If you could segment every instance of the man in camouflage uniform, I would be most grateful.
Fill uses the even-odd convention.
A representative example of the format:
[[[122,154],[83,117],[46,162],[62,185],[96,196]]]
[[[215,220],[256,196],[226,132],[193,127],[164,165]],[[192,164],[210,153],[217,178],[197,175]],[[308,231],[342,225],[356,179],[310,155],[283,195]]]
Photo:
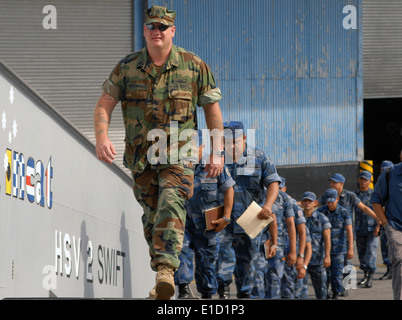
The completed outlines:
[[[336,189],[330,188],[325,193],[326,205],[319,207],[317,211],[322,212],[328,219],[331,225],[331,250],[330,254],[331,260],[331,264],[327,271],[328,271],[327,275],[330,280],[333,293],[332,299],[337,299],[340,294],[344,291],[343,283],[342,282],[345,256],[348,259],[352,259],[354,255],[353,248],[353,239],[352,220],[348,210],[338,204],[339,198],[338,193]]]
[[[289,195],[280,189],[279,189],[277,197],[275,200],[275,204],[277,208],[276,214],[277,226],[277,245],[271,242],[271,246],[275,246],[276,252],[267,261],[267,271],[265,275],[265,298],[270,299],[281,299],[281,288],[284,271],[285,257],[288,263],[292,264],[296,263],[297,258],[296,249],[296,230],[294,221],[295,217],[294,209]],[[284,254],[286,249],[288,255]],[[281,179],[281,184],[283,183]]]
[[[146,48],[122,58],[103,85],[103,92],[97,103],[94,114],[96,145],[96,151],[99,159],[108,163],[112,163],[116,154],[115,149],[107,134],[112,112],[120,100],[126,133],[125,138],[126,145],[123,164],[133,172],[135,197],[144,209],[142,220],[151,258],[151,268],[157,272],[155,290],[158,299],[169,299],[174,293],[174,284],[173,275],[179,264],[178,257],[182,246],[185,222],[184,202],[191,197],[193,190],[193,166],[191,162],[183,162],[178,156],[188,141],[178,141],[181,133],[186,129],[195,129],[196,104],[203,107],[209,130],[223,130],[222,117],[218,102],[221,98],[221,93],[208,66],[196,55],[172,44],[175,31],[174,21],[177,13],[158,6],[153,6],[145,12],[145,20],[143,33],[147,44]],[[212,146],[211,161],[206,168],[210,176],[220,175],[223,169],[222,144],[217,143]]]
[[[354,218],[353,213],[356,209],[358,209],[365,214],[376,220],[380,224],[373,210],[362,202],[355,193],[344,188],[345,182],[345,178],[341,173],[336,173],[329,178],[329,187],[337,190],[339,197],[339,205],[346,209],[348,212],[353,225]],[[351,266],[351,263],[345,254],[345,261],[344,263],[345,267]],[[325,203],[325,195],[319,201],[323,206]],[[340,295],[344,296],[348,296],[348,290],[346,290]],[[343,274],[346,278],[347,273]],[[352,228],[354,233],[353,226]]]
[[[249,237],[244,230],[235,220],[239,218],[254,200],[263,208],[257,216],[260,219],[267,219],[272,216],[274,221],[269,224],[269,232],[276,232],[276,219],[272,212],[272,208],[278,193],[278,184],[281,180],[272,161],[264,152],[247,144],[242,121],[224,122],[225,138],[226,164],[235,183],[234,188],[234,203],[232,211],[232,221],[221,233],[220,249],[217,265],[217,278],[219,286],[218,291],[220,298],[228,299],[230,295],[229,289],[234,272],[238,298],[249,298],[254,285],[255,277],[255,270],[254,261],[258,258],[260,241],[260,235],[253,239]]]
[[[202,131],[198,129],[199,163],[196,165],[194,173],[194,192],[193,197],[186,202],[185,207],[187,214],[186,224],[183,248],[179,257],[181,263],[175,274],[175,282],[179,289],[179,299],[191,297],[189,288],[189,284],[193,279],[193,258],[195,254],[195,278],[197,289],[201,294],[203,299],[210,299],[216,292],[218,286],[215,271],[215,266],[218,256],[220,233],[228,224],[230,220],[233,203],[234,192],[233,187],[235,183],[226,166],[219,176],[212,178],[207,178],[207,173],[205,170],[205,165],[202,160],[202,151],[204,146],[202,143]],[[207,230],[205,219],[205,211],[216,207],[224,205],[223,217],[215,221],[217,227],[213,230]]]
[[[372,288],[373,276],[376,270],[377,249],[379,240],[378,233],[380,226],[376,220],[364,214],[360,209],[356,208],[355,211],[355,221],[356,243],[357,251],[360,264],[360,269],[364,271],[364,278],[356,284],[363,285],[367,288]],[[358,184],[359,182],[359,188],[355,190],[355,194],[364,204],[372,209],[371,203],[370,202],[373,191],[369,186],[371,182],[372,174],[367,171],[362,171],[359,175]]]
[[[329,267],[331,263],[330,253],[331,243],[330,233],[331,225],[328,218],[322,213],[315,210],[315,207],[318,202],[315,194],[308,191],[303,193],[301,203],[306,220],[306,225],[310,232],[312,251],[312,256],[308,265],[308,274],[311,278],[311,281],[314,289],[315,295],[317,299],[326,299],[327,295],[327,276],[325,268]]]
[[[281,283],[281,297],[285,299],[293,299],[295,296],[295,287],[297,280],[298,272],[303,268],[305,255],[307,233],[306,230],[306,220],[303,214],[302,210],[297,204],[295,199],[291,198],[290,197],[290,201],[293,207],[294,215],[295,213],[294,219],[296,234],[296,246],[295,250],[297,254],[296,262],[292,265],[289,260],[284,266],[284,271]],[[285,255],[289,256],[291,249],[291,245],[289,237],[289,232],[285,232],[286,243],[285,248]],[[285,188],[283,190],[286,192],[285,182],[283,182]],[[285,220],[284,225],[287,226]]]

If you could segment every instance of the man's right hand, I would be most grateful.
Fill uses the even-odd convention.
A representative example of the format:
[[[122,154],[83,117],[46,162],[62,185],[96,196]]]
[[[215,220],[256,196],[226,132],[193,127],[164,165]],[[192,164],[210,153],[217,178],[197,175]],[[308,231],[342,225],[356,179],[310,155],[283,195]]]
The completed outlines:
[[[115,148],[113,144],[108,137],[108,132],[109,124],[111,119],[111,115],[118,101],[108,94],[103,91],[98,101],[94,111],[94,125],[96,141],[96,152],[98,159],[105,162],[110,164],[114,161],[116,153]]]
[[[98,159],[107,163],[112,164],[114,160],[117,153],[116,154],[115,148],[113,144],[108,137],[101,139],[97,138],[96,143],[96,152]]]

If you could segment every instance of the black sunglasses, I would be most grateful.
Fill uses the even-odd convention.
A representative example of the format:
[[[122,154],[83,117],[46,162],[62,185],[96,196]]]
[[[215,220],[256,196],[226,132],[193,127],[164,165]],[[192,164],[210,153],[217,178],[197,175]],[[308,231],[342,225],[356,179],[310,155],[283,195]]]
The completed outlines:
[[[159,25],[151,24],[147,24],[146,27],[150,30],[152,31],[156,29],[156,28],[160,30],[161,31],[165,31],[170,27],[172,26],[166,25],[162,25],[164,24]]]

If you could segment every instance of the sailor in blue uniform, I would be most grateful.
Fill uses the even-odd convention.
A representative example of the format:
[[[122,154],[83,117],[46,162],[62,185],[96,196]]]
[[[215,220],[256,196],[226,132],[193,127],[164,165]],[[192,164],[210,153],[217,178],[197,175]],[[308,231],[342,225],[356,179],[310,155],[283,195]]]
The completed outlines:
[[[308,275],[311,277],[311,281],[314,289],[315,295],[317,299],[326,299],[327,293],[327,276],[325,268],[329,267],[331,263],[330,253],[331,243],[331,238],[330,234],[331,230],[331,225],[328,218],[322,213],[316,210],[315,207],[318,201],[315,194],[308,191],[302,194],[301,204],[306,220],[306,225],[310,233],[312,250],[312,255],[307,268]]]
[[[194,250],[195,262],[195,280],[197,289],[205,299],[210,298],[217,292],[217,283],[215,270],[215,266],[218,256],[220,232],[229,224],[233,202],[234,193],[233,188],[235,183],[226,167],[219,176],[211,178],[207,177],[208,172],[205,171],[205,164],[201,162],[203,149],[202,140],[202,131],[198,130],[199,159],[200,163],[195,166],[194,177],[194,192],[192,197],[185,202],[186,216],[186,221],[184,241],[182,251],[179,256],[180,262],[179,268],[175,273],[175,283],[179,288],[179,294],[178,298],[191,298],[188,285],[193,280],[193,256],[191,251]],[[206,231],[205,210],[220,206],[224,205],[223,217],[215,221],[216,225],[216,229]]]
[[[332,299],[336,299],[345,290],[342,283],[345,255],[348,259],[352,259],[354,255],[353,248],[353,239],[352,220],[348,210],[338,204],[339,199],[337,189],[330,188],[325,192],[326,204],[317,210],[327,216],[331,225],[331,264],[327,271],[328,276],[330,280],[333,294]]]
[[[255,271],[254,262],[258,256],[260,241],[260,235],[252,240],[235,221],[244,213],[253,200],[263,208],[258,215],[258,219],[268,219],[272,216],[275,220],[269,224],[269,228],[276,229],[276,220],[272,212],[272,207],[277,196],[280,180],[273,162],[264,152],[246,143],[243,123],[236,121],[224,122],[225,142],[225,163],[236,183],[234,187],[234,203],[232,211],[232,222],[221,232],[220,251],[217,267],[217,275],[219,286],[219,298],[226,299],[230,297],[229,287],[234,272],[238,298],[249,298],[255,281]]]
[[[360,264],[360,268],[364,273],[364,278],[356,284],[363,285],[367,288],[372,288],[373,276],[376,270],[377,249],[379,240],[378,233],[380,226],[375,219],[372,218],[363,213],[360,209],[356,208],[355,211],[355,221],[356,243],[357,251]],[[359,188],[354,192],[357,196],[364,204],[372,209],[371,203],[370,202],[373,191],[369,186],[371,182],[372,174],[367,171],[362,171],[359,175],[358,184],[359,182]]]

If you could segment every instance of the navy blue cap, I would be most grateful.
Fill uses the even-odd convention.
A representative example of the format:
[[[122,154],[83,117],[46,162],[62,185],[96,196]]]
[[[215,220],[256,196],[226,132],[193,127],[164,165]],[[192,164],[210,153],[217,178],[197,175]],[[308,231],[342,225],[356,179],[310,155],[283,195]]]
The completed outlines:
[[[332,177],[328,179],[338,183],[340,182],[345,183],[345,178],[342,174],[336,173],[332,176],[330,176]]]
[[[361,173],[360,171],[359,178],[362,178],[366,180],[370,180],[371,182],[372,174],[370,172],[366,171],[362,171]]]
[[[317,198],[315,193],[309,191],[305,191],[307,192],[304,192],[302,196],[302,200],[309,199],[307,200],[315,201]]]
[[[224,135],[226,139],[236,139],[243,136],[244,131],[244,127],[242,122],[238,121],[228,121],[230,122],[225,122],[223,123],[224,129]]]
[[[337,190],[332,188],[328,189],[327,189],[325,193],[326,202],[333,202],[337,200],[338,194]]]
[[[383,170],[387,168],[392,167],[394,165],[391,161],[385,160],[381,163],[381,170]]]

